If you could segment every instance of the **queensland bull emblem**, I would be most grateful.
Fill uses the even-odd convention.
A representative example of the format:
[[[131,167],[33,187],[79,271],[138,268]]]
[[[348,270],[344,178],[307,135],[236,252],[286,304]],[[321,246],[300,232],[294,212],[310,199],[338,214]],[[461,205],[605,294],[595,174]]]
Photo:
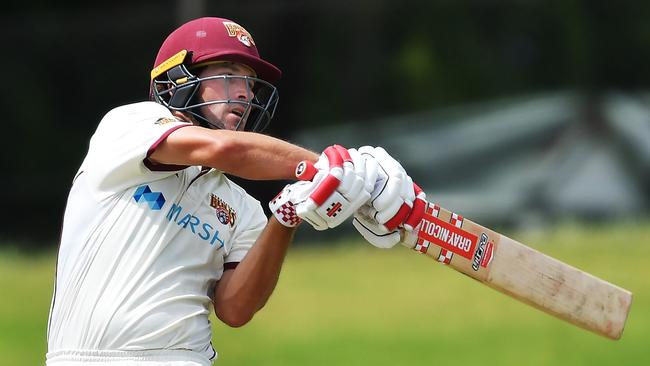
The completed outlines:
[[[224,225],[228,225],[232,227],[235,225],[236,213],[227,203],[217,196],[213,194],[210,194],[210,206],[215,209],[215,213],[218,220]]]
[[[249,32],[241,26],[233,22],[223,22],[224,26],[225,26],[229,36],[231,37],[235,37],[243,44],[248,47],[255,46],[255,42]]]

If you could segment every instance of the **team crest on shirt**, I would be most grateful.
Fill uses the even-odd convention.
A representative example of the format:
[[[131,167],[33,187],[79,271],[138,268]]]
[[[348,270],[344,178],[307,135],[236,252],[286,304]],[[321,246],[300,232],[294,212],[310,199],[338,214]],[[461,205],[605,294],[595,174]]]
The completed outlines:
[[[159,118],[155,123],[157,125],[164,125],[169,123],[176,122],[176,120],[172,118],[164,117],[163,118]]]
[[[224,201],[219,197],[213,194],[210,194],[210,206],[216,209],[216,215],[220,223],[224,225],[230,225],[232,228],[235,224],[236,216],[236,212]]]
[[[233,22],[227,22],[223,22],[223,23],[230,37],[235,37],[243,44],[247,47],[250,47],[256,45],[252,37],[248,31],[241,26]]]

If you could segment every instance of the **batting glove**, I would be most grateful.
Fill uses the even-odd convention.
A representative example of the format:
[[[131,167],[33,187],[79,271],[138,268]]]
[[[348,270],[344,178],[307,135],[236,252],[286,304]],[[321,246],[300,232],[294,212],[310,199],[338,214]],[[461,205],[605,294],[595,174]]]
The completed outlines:
[[[287,227],[297,227],[302,221],[296,212],[296,202],[304,201],[312,191],[312,182],[306,182],[300,181],[295,183],[286,185],[278,194],[274,199],[269,202],[269,208],[279,223]]]
[[[365,181],[365,175],[357,169],[347,149],[339,145],[334,145],[326,149],[315,166],[319,170],[312,181],[317,182],[313,192],[307,200],[298,204],[296,210],[298,215],[318,230],[336,227],[353,215],[358,208],[370,199],[370,190]],[[324,174],[326,165],[330,169],[327,177],[321,179],[320,175]]]
[[[391,248],[401,241],[402,229],[409,231],[417,230],[420,222],[423,215],[426,202],[425,200],[426,196],[418,186],[414,184],[414,188],[418,194],[414,203],[414,207],[404,223],[393,229],[388,229],[385,225],[378,223],[374,217],[375,209],[368,204],[361,206],[354,215],[353,225],[366,241],[376,247],[386,249]]]
[[[298,165],[296,173],[299,179],[311,179],[312,189],[307,198],[303,200],[294,201],[296,214],[301,218],[310,223],[315,229],[320,230],[336,227],[353,215],[358,209],[362,205],[370,199],[371,185],[366,183],[366,175],[361,167],[359,171],[347,150],[340,145],[334,145],[327,148],[320,157],[318,162],[314,165],[304,162]]]
[[[368,204],[363,206],[355,213],[354,226],[369,243],[381,248],[390,248],[400,241],[400,229],[411,231],[419,224],[424,213],[426,195],[412,180],[400,164],[394,159],[381,147],[374,148],[369,146],[364,146],[357,151],[366,161],[367,170],[375,163],[378,167],[377,178]],[[350,155],[355,156],[355,152]]]

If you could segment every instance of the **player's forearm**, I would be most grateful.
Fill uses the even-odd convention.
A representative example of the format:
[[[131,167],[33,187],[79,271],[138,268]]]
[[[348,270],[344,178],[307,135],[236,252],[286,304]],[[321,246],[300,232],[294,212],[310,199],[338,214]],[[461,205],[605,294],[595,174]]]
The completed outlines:
[[[211,165],[225,172],[248,179],[294,179],[296,165],[303,160],[315,161],[319,158],[317,154],[301,147],[276,138],[256,133],[225,131],[213,131],[217,133],[221,132],[229,137],[221,153],[213,155]]]
[[[310,160],[315,162],[318,158],[317,154],[301,147],[270,136],[255,133],[225,130],[211,130],[199,127],[192,126],[179,129],[170,134],[164,142],[159,145],[149,158],[156,162],[166,164],[204,166],[209,166],[233,175],[248,179],[259,180],[288,179],[293,178],[296,165],[303,160]]]
[[[231,326],[241,326],[250,320],[256,312],[264,306],[271,295],[276,286],[284,259],[288,248],[292,240],[295,229],[286,227],[278,223],[272,216],[269,223],[245,258],[229,276],[226,281],[221,280],[215,290],[214,303],[215,312],[220,319]]]

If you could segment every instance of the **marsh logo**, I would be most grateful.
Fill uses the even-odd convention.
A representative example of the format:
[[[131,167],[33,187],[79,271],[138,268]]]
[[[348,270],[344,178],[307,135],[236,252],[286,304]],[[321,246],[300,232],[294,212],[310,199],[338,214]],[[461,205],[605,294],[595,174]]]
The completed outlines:
[[[166,217],[170,222],[174,222],[183,229],[190,231],[201,239],[207,241],[212,245],[216,246],[217,249],[224,247],[225,243],[223,239],[219,236],[220,232],[214,226],[207,222],[203,221],[199,217],[195,216],[188,212],[184,211],[182,206],[172,203]],[[217,246],[216,243],[220,243]]]
[[[142,202],[146,202],[152,210],[159,210],[163,207],[165,203],[165,199],[162,192],[152,192],[148,185],[142,185],[136,189],[133,198],[138,203]]]

